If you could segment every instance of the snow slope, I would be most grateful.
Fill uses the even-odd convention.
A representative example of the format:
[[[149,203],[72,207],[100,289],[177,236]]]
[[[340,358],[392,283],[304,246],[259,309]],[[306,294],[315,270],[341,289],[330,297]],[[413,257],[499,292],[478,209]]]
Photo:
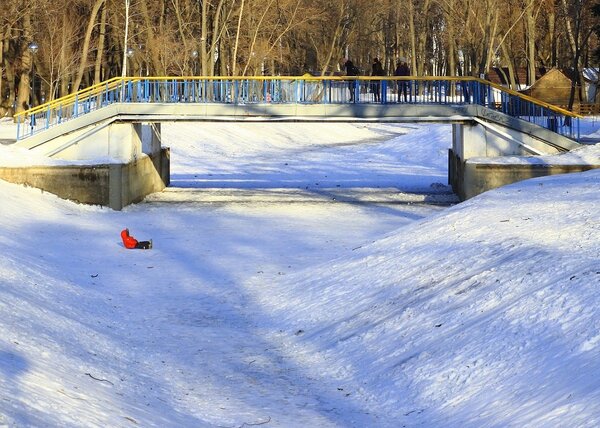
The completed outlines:
[[[197,128],[174,125],[164,129],[172,149],[172,180],[180,186],[120,212],[75,204],[36,190],[0,182],[0,420],[0,426],[301,427],[365,427],[598,426],[600,411],[598,287],[600,283],[599,171],[529,180],[487,193],[451,208],[414,203],[415,192],[444,194],[449,127],[435,124],[427,127],[341,125],[336,132],[311,125],[286,128]],[[331,190],[354,192],[367,186],[405,200],[395,204],[331,203]],[[117,234],[125,226],[139,239],[153,238],[153,251],[124,250]],[[205,202],[216,186],[222,192],[255,192],[252,200]],[[259,194],[264,187],[273,192],[299,189],[313,196],[302,203]],[[189,189],[186,197],[172,197]]]
[[[600,171],[533,180],[484,194],[436,216],[418,222],[338,260],[286,277],[285,281],[256,287],[258,300],[273,314],[269,327],[283,330],[273,336],[310,374],[336,379],[342,388],[358,400],[385,406],[389,418],[380,425],[395,426],[598,426],[600,422],[600,379],[595,375],[600,368],[600,322],[598,310],[598,289],[600,285]]]

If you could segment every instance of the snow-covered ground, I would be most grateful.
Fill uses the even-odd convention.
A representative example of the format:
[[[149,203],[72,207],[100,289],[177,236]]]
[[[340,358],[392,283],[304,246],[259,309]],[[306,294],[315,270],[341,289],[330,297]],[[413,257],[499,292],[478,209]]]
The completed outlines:
[[[166,143],[172,147],[172,188],[122,212],[71,203],[40,191],[0,182],[0,426],[218,427],[425,427],[544,426],[594,427],[600,425],[600,296],[600,170],[526,181],[492,191],[452,207],[432,203],[447,198],[446,171],[450,126],[364,125],[338,124],[231,125],[165,125]],[[118,233],[126,226],[139,239],[153,238],[154,250],[124,250]],[[0,146],[0,160],[21,156],[8,146]],[[579,156],[600,161],[596,146],[589,146]]]

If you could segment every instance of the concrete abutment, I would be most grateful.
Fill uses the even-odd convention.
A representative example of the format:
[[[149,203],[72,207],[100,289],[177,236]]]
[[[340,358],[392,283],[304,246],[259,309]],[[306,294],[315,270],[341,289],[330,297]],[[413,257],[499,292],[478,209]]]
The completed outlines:
[[[119,211],[127,205],[141,201],[148,194],[161,191],[170,184],[170,148],[161,148],[160,137],[160,125],[139,123],[113,123],[105,127],[99,128],[94,138],[81,139],[77,136],[70,140],[64,139],[58,143],[64,148],[54,157],[69,161],[70,165],[46,165],[22,167],[0,167],[0,178],[9,182],[38,188],[66,199],[81,203],[106,206]],[[104,159],[109,158],[111,162],[91,164],[94,159]]]
[[[513,130],[496,123],[492,125],[481,121],[474,121],[470,123],[456,123],[452,125],[452,147],[449,151],[448,158],[448,182],[461,200],[465,200],[492,189],[516,182],[532,178],[556,174],[581,172],[600,167],[600,165],[577,164],[561,164],[557,165],[544,163],[535,158],[535,162],[530,161],[532,156],[558,154],[564,151],[560,147],[569,146],[569,142],[560,141],[555,145],[538,140],[526,133]],[[509,163],[504,163],[498,159],[506,156],[523,157],[522,162],[516,161]]]

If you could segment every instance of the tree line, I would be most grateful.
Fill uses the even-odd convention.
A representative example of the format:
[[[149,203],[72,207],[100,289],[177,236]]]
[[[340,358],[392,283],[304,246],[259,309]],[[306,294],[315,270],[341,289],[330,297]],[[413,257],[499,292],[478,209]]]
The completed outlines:
[[[373,57],[380,58],[388,74],[392,74],[399,57],[407,57],[412,75],[483,76],[493,67],[501,68],[511,85],[517,85],[517,70],[525,68],[532,84],[538,68],[570,70],[579,85],[583,67],[596,67],[600,8],[596,1],[576,0],[14,0],[4,3],[0,11],[0,116],[8,115],[113,77],[122,76],[222,76],[332,74],[343,72],[342,58],[349,58],[361,68],[362,74],[369,74]]]

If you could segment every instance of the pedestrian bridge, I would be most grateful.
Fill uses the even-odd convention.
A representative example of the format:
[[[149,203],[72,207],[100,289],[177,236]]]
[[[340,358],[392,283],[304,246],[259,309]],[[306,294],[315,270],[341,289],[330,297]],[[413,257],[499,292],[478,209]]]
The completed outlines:
[[[562,141],[568,150],[572,145],[560,136],[576,142],[579,138],[579,116],[567,111],[484,80],[471,77],[301,77],[142,77],[115,78],[62,98],[49,102],[16,115],[18,126],[17,139],[30,148],[40,146],[54,139],[90,126],[100,125],[108,121],[113,122],[203,121],[210,120],[235,121],[250,120],[377,121],[422,122],[433,121],[453,123],[477,120],[491,124],[495,123],[527,133],[540,139]],[[375,91],[381,95],[376,102]]]
[[[510,155],[539,155],[560,153],[579,147],[579,116],[575,114],[481,79],[470,77],[335,77],[291,76],[262,77],[137,77],[115,78],[17,114],[17,144],[34,152],[60,159],[91,161],[95,159],[121,159],[125,163],[136,162],[144,154],[155,156],[161,152],[160,123],[177,121],[212,121],[230,122],[247,121],[309,121],[332,122],[376,121],[421,123],[432,122],[452,124],[453,145],[450,154],[449,180],[460,194],[465,181],[464,164],[469,158],[492,157]],[[163,184],[168,184],[168,168],[157,166]],[[467,192],[462,192],[464,197],[472,196]]]

